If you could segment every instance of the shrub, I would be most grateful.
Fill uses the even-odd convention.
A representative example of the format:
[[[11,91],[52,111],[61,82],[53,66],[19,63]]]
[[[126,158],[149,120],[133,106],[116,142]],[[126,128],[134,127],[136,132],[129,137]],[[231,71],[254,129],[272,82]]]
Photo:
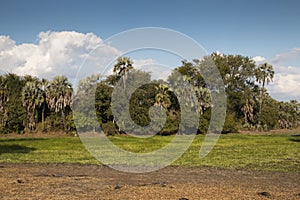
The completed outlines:
[[[109,121],[110,122],[104,123],[102,125],[102,131],[107,135],[113,136],[120,133],[117,128],[113,122]]]

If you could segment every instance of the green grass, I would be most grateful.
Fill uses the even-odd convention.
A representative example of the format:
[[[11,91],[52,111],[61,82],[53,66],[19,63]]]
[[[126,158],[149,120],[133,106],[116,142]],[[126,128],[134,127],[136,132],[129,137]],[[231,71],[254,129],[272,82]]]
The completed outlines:
[[[221,136],[214,148],[205,158],[201,159],[198,156],[204,136],[197,136],[191,146],[183,155],[183,156],[173,163],[173,165],[194,166],[204,166],[231,169],[272,170],[270,171],[300,171],[300,137],[293,136],[285,134],[263,135],[252,135],[230,134]],[[31,163],[71,163],[94,164],[100,164],[83,146],[79,138],[73,137],[58,137],[56,138],[14,138],[16,139],[4,138],[0,139],[0,162]],[[167,145],[172,139],[172,137],[155,136],[147,139],[127,137],[110,137],[110,140],[124,149],[134,152],[149,152]]]
[[[237,135],[222,135],[214,149],[204,158],[200,160],[197,157],[200,146],[201,137],[197,138],[186,153],[178,160],[173,164],[180,165],[205,166],[238,169],[272,170],[273,171],[300,171],[300,142],[299,138],[294,137],[287,135]]]
[[[0,162],[5,162],[28,163],[75,163],[90,164],[94,164],[98,163],[84,147],[81,142],[79,138],[73,137],[60,137],[56,138],[30,138],[0,139]]]

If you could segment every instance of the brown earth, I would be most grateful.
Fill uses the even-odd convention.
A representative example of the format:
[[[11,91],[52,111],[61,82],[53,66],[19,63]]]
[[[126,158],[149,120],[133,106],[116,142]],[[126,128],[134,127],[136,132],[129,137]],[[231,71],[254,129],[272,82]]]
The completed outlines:
[[[168,167],[155,172],[143,174],[132,174],[116,171],[107,167],[92,165],[66,164],[22,164],[0,163],[0,199],[109,199],[175,199],[173,200],[200,199],[300,199],[300,172],[294,172],[246,171],[217,169],[207,168],[185,167]]]

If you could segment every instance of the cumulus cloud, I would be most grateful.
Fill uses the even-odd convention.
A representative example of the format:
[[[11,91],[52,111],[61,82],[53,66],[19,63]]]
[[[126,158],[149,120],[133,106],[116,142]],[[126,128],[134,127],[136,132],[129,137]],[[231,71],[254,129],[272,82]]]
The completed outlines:
[[[87,33],[87,34],[71,31],[55,32],[49,31],[47,32],[41,32],[38,36],[38,44],[24,44],[16,45],[16,42],[7,36],[0,36],[0,69],[6,72],[10,72],[22,75],[29,74],[40,77],[48,78],[50,79],[57,75],[65,75],[74,80],[77,74],[79,78],[93,73],[98,73],[102,71],[111,59],[120,54],[120,51],[113,47],[104,43],[102,39],[92,33]]]
[[[22,75],[30,74],[36,76],[51,79],[57,75],[66,75],[72,83],[76,78],[79,79],[95,73],[102,73],[106,67],[112,65],[111,61],[116,59],[122,52],[110,45],[105,43],[101,38],[92,33],[81,33],[73,31],[69,31],[57,32],[49,31],[39,33],[37,43],[28,43],[18,44],[8,36],[0,36],[0,72],[10,72]],[[267,62],[273,65],[275,70],[274,82],[268,86],[271,95],[279,100],[285,100],[296,99],[300,101],[300,48],[294,48],[289,51],[281,53],[271,58],[265,58],[261,56],[256,56],[252,58],[259,64],[261,62]],[[136,68],[146,71],[152,72],[152,78],[158,79],[160,78],[165,79],[171,73],[171,69],[157,64],[155,60],[151,59],[146,59],[142,60],[133,60]]]
[[[279,74],[275,75],[275,78],[276,82],[272,85],[271,90],[274,93],[278,96],[282,95],[282,97],[289,95],[291,97],[299,97],[300,95],[300,89],[299,91],[300,85],[300,81],[299,83],[300,77],[300,73],[296,74]]]
[[[144,60],[134,60],[133,59],[135,68],[146,72],[150,72],[151,76],[152,79],[155,80],[159,80],[159,79],[167,81],[168,78],[171,74],[173,70],[173,68],[170,68],[170,67],[163,64],[158,63],[156,60],[152,59],[146,59]]]
[[[146,59],[142,59],[144,60],[136,59],[133,60],[134,66],[136,69],[140,69],[145,67],[146,66],[151,65],[156,63],[157,62],[153,59],[150,58]]]
[[[287,52],[284,52],[275,56],[274,58],[268,59],[268,62],[273,65],[275,71],[274,82],[270,84],[269,89],[271,95],[277,99],[282,100],[288,101],[286,100],[296,99],[300,102],[300,49],[295,48]]]
[[[270,59],[270,63],[271,62],[275,65],[295,66],[296,66],[300,67],[300,48],[294,48],[289,51],[278,54],[277,54],[274,58]]]
[[[12,49],[15,45],[15,41],[12,40],[12,38],[11,40],[9,36],[0,36],[0,52],[4,52],[3,51]]]
[[[267,59],[264,57],[260,56],[256,56],[252,58],[255,62],[259,63],[264,61]]]

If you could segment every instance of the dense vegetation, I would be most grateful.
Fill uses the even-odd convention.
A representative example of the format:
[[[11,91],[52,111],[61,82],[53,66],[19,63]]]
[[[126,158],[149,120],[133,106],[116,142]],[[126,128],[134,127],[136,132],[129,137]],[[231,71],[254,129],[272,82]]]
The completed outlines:
[[[76,94],[67,78],[63,76],[57,76],[52,80],[40,79],[28,75],[23,77],[10,73],[0,76],[0,133],[9,133],[14,132],[18,133],[44,131],[59,131],[72,132],[78,128],[88,131],[95,131],[99,124],[106,134],[112,135],[122,133],[123,128],[116,125],[114,116],[111,109],[111,99],[113,92],[123,92],[114,90],[119,83],[124,88],[130,88],[132,81],[136,81],[134,75],[150,83],[140,87],[130,96],[129,107],[130,116],[135,123],[143,127],[149,125],[151,121],[148,110],[154,105],[166,113],[166,122],[164,126],[158,133],[163,135],[176,133],[181,119],[181,110],[175,93],[180,94],[186,91],[173,91],[177,89],[169,87],[167,83],[173,83],[178,80],[177,71],[193,87],[197,98],[189,102],[200,117],[200,121],[198,125],[198,133],[205,133],[209,124],[211,112],[210,90],[202,77],[199,69],[201,65],[205,65],[209,60],[213,60],[219,70],[224,83],[227,96],[227,113],[222,133],[235,132],[242,129],[259,130],[265,130],[285,128],[295,128],[300,126],[300,104],[295,99],[288,102],[280,102],[272,98],[266,89],[266,85],[272,81],[274,76],[273,67],[267,63],[257,65],[251,58],[238,55],[225,55],[215,53],[201,60],[183,61],[181,66],[175,68],[173,73],[169,76],[167,81],[159,80],[152,80],[150,73],[136,70],[133,63],[129,58],[123,57],[118,59],[114,67],[113,74],[106,77],[94,75],[79,82]],[[127,97],[124,93],[124,99],[120,98],[114,101],[122,110]],[[76,114],[76,129],[73,117],[73,106],[78,107],[81,112]],[[89,120],[95,107],[98,121]],[[118,121],[129,117],[120,113]],[[95,95],[95,99],[88,98],[91,94]],[[134,74],[128,77],[130,73]]]

